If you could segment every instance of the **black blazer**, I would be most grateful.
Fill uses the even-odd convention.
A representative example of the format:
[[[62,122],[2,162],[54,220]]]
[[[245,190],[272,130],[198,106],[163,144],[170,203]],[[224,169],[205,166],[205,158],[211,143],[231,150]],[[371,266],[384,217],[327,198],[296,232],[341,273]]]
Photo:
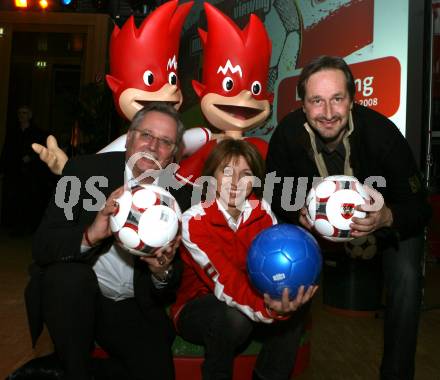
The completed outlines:
[[[58,182],[56,191],[49,204],[41,223],[34,236],[32,252],[33,261],[30,271],[31,278],[25,291],[25,299],[33,346],[42,332],[43,322],[41,308],[41,277],[44,273],[46,267],[54,263],[67,262],[81,262],[93,264],[101,253],[106,252],[114,241],[113,237],[108,238],[101,244],[92,248],[85,253],[81,253],[80,248],[84,229],[94,221],[97,211],[92,211],[91,207],[97,210],[111,193],[124,184],[125,152],[112,152],[101,154],[79,156],[69,160],[64,168],[62,177]],[[166,287],[158,289],[154,286],[148,266],[136,257],[133,277],[135,298],[147,318],[167,318],[164,307],[164,301],[171,301],[180,281],[182,266],[180,259],[176,257],[172,276]]]

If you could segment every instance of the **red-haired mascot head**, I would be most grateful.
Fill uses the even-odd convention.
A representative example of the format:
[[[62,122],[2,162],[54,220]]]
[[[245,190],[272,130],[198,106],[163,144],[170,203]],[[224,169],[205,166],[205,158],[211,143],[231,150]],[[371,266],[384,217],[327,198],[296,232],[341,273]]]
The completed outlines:
[[[202,82],[193,81],[194,90],[201,99],[201,109],[207,120],[215,127],[224,131],[230,136],[239,138],[245,130],[259,126],[264,123],[269,115],[272,95],[267,92],[267,81],[269,69],[271,50],[271,42],[264,26],[258,17],[252,14],[246,27],[242,30],[228,17],[210,4],[206,3],[204,5],[207,17],[208,31],[199,30],[204,52]]]
[[[121,29],[115,26],[110,41],[110,74],[106,76],[107,82],[113,93],[114,101],[119,114],[129,120],[147,103],[153,101],[165,101],[173,103],[177,110],[182,103],[182,95],[177,74],[177,63],[181,29],[193,2],[178,5],[178,0],[172,0],[159,7],[146,18],[138,29],[135,25],[133,15],[128,19]]]

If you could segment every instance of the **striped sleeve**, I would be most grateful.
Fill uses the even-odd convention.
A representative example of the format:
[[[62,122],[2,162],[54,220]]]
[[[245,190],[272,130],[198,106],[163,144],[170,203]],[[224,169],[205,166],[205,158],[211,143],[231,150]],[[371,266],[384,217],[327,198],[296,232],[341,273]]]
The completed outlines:
[[[257,322],[272,323],[273,320],[266,309],[263,298],[251,287],[246,274],[239,269],[229,261],[223,253],[221,244],[218,244],[213,236],[209,234],[209,230],[204,220],[206,216],[202,207],[198,205],[184,213],[183,218],[182,233],[183,243],[189,256],[195,263],[194,267],[198,274],[219,300],[224,302],[230,306],[238,309],[251,319]]]

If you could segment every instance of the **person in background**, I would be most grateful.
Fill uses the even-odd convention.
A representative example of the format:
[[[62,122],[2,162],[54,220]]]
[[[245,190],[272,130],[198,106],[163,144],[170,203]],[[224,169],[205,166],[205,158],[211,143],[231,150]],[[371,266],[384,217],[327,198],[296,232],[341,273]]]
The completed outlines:
[[[51,174],[44,163],[33,153],[31,146],[33,142],[43,143],[46,139],[46,134],[33,123],[31,107],[23,105],[18,108],[16,121],[10,125],[7,130],[3,147],[0,158],[0,172],[3,176],[1,211],[1,225],[10,231],[11,236],[19,236],[31,233],[35,230],[39,223],[50,196],[54,182]]]
[[[255,179],[264,180],[264,160],[255,146],[243,140],[226,139],[215,146],[205,163],[202,175],[215,179],[205,192],[205,200],[193,206],[182,215],[182,236],[184,248],[180,253],[185,265],[182,283],[177,293],[177,300],[170,310],[178,332],[185,340],[205,346],[205,358],[202,368],[202,379],[207,380],[232,379],[233,360],[239,350],[256,332],[263,337],[263,347],[258,356],[253,379],[278,380],[287,380],[293,367],[304,325],[304,318],[309,308],[309,302],[318,287],[312,286],[307,289],[301,287],[297,295],[289,299],[288,289],[284,289],[282,300],[275,300],[266,295],[259,295],[250,284],[246,270],[246,258],[251,242],[259,232],[277,223],[268,203],[262,199],[263,187],[254,187]]]
[[[295,181],[291,194],[297,194],[299,177],[307,177],[309,189],[314,177],[326,177],[330,175],[353,175],[363,182],[370,176],[382,177],[386,182],[385,186],[371,191],[373,199],[378,199],[377,190],[381,193],[385,202],[381,208],[370,205],[357,206],[367,213],[365,219],[353,218],[352,236],[359,237],[375,234],[383,260],[383,274],[386,291],[386,304],[384,322],[384,348],[380,372],[382,380],[409,380],[414,378],[417,335],[421,303],[422,285],[423,231],[430,215],[430,210],[420,174],[409,145],[396,126],[384,116],[373,110],[356,104],[354,100],[355,90],[354,78],[346,62],[339,57],[321,56],[313,60],[303,68],[298,81],[297,90],[303,107],[288,114],[277,127],[270,141],[266,164],[268,173],[273,172],[282,179],[280,183],[275,184],[271,206],[278,218],[293,223],[299,223],[311,229],[305,217],[307,211],[304,207],[299,211],[287,211],[283,205],[291,204],[282,198],[283,178],[293,177]]]

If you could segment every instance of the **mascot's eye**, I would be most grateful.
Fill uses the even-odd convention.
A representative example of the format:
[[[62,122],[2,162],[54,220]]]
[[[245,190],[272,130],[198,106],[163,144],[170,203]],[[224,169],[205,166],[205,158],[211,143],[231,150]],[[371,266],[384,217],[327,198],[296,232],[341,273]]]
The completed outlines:
[[[228,92],[231,91],[234,86],[234,82],[232,78],[228,77],[225,77],[223,80],[222,85],[223,89]]]
[[[144,83],[148,86],[150,86],[152,85],[154,81],[154,77],[153,73],[149,70],[146,70],[143,75],[143,79]]]
[[[172,72],[170,72],[168,78],[169,84],[174,85],[178,84],[177,83],[177,77],[176,73]]]
[[[253,95],[259,95],[261,93],[262,87],[260,82],[258,81],[254,81],[251,86],[251,90]]]

